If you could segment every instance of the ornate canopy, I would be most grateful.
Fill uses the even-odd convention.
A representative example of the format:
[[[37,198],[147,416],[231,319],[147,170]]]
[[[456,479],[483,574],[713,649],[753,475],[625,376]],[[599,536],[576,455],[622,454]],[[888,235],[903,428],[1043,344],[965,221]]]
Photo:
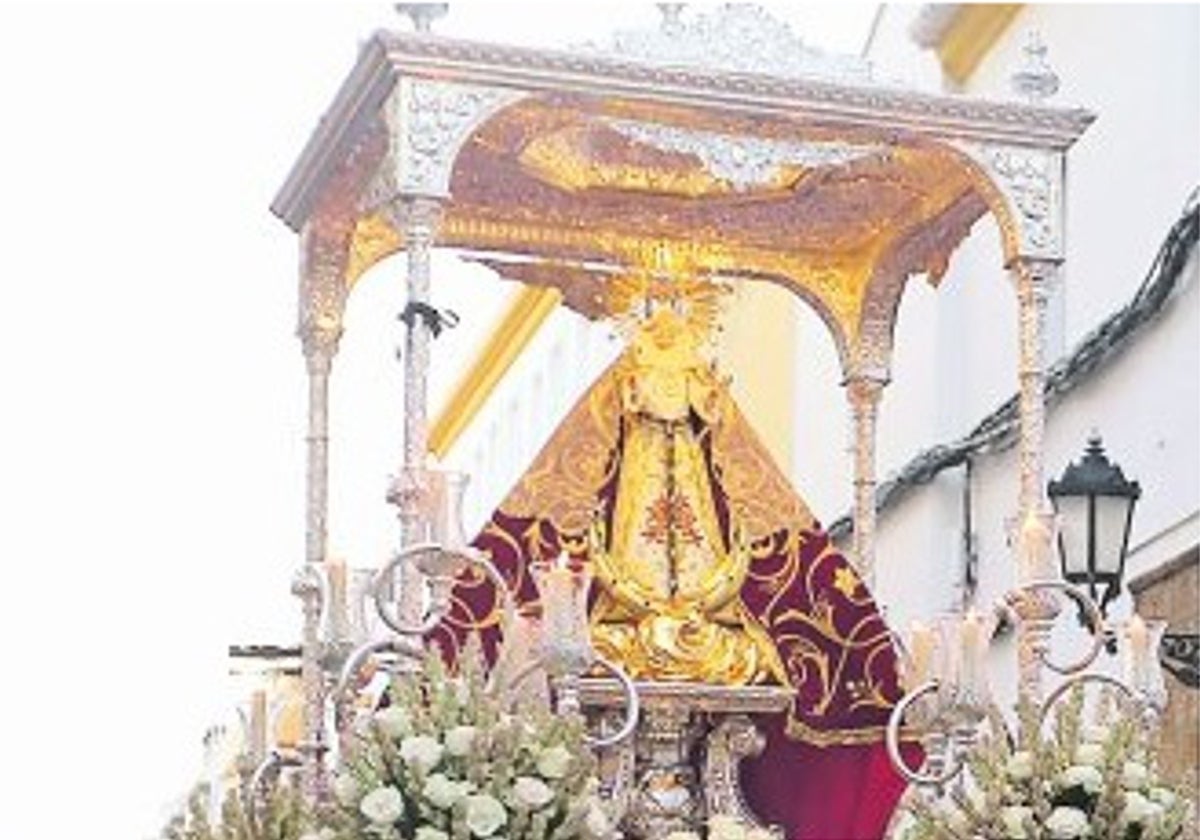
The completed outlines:
[[[602,314],[604,278],[665,243],[706,273],[782,284],[812,305],[830,329],[846,371],[887,376],[893,319],[904,281],[916,272],[939,280],[949,254],[979,217],[990,210],[1000,224],[1006,259],[1061,259],[1063,154],[1094,118],[1085,110],[917,93],[882,79],[861,59],[825,56],[804,46],[783,26],[755,7],[731,6],[686,22],[668,13],[660,30],[618,34],[608,46],[551,51],[454,40],[426,32],[373,34],[271,207],[291,227],[306,234],[301,327],[339,326],[344,294],[367,268],[403,247],[414,199],[430,199],[440,210],[435,242],[460,249],[508,278],[562,289],[565,304],[593,317]]]

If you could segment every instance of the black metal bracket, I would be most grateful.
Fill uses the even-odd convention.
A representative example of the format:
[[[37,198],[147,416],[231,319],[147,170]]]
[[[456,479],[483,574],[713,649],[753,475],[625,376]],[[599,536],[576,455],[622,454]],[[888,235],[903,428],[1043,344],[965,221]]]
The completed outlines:
[[[434,338],[438,337],[444,329],[456,327],[460,320],[459,316],[451,310],[439,310],[426,303],[410,301],[398,317],[410,330],[414,328],[418,317],[429,330]]]
[[[1194,689],[1200,689],[1200,633],[1168,633],[1163,635],[1159,653],[1160,661],[1163,667],[1185,686]]]

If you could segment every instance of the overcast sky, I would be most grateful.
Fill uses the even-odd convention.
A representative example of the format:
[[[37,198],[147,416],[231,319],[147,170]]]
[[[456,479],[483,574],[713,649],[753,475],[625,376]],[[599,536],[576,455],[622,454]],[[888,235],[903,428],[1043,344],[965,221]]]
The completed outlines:
[[[387,3],[229,3],[124,5],[0,4],[0,208],[4,315],[0,344],[5,395],[0,412],[0,483],[7,580],[0,617],[3,646],[4,793],[0,819],[1,837],[143,838],[160,826],[164,804],[184,791],[199,765],[201,733],[231,708],[224,651],[230,642],[293,640],[299,613],[286,584],[303,556],[303,370],[294,325],[296,238],[266,208],[355,57],[358,41],[377,28],[402,26]],[[461,36],[562,45],[600,37],[613,27],[654,22],[652,4],[599,5],[570,2],[535,7],[460,2],[438,29]],[[865,6],[784,10],[809,42],[853,53],[862,45],[873,11]],[[392,381],[399,269],[384,266],[371,283],[378,302],[374,343],[378,368],[358,376],[386,389]],[[466,318],[478,333],[497,307],[495,294]],[[388,413],[375,407],[373,429],[386,428]]]

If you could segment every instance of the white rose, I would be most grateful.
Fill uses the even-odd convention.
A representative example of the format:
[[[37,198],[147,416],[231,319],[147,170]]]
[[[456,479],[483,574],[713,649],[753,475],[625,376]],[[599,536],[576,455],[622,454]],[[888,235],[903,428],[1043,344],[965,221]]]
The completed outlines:
[[[372,822],[381,825],[392,825],[404,814],[404,804],[401,792],[394,787],[388,786],[378,788],[372,791],[365,796],[360,804],[360,812]]]
[[[1032,808],[1025,806],[1009,806],[1001,809],[1000,816],[1005,833],[1005,837],[1011,840],[1027,840],[1028,836],[1025,829],[1025,823],[1034,816]]]
[[[430,770],[440,762],[444,751],[443,745],[435,738],[425,735],[405,737],[401,742],[399,752],[405,763],[425,771]]]
[[[414,840],[450,840],[448,834],[436,828],[428,826],[421,826],[416,829]]]
[[[553,800],[555,795],[554,791],[540,779],[527,776],[518,776],[515,781],[513,787],[513,795],[516,801],[527,808],[535,810],[541,808]]]
[[[1166,808],[1170,808],[1175,802],[1177,798],[1175,792],[1167,788],[1156,786],[1150,789],[1148,796],[1150,800]]]
[[[1120,817],[1122,823],[1129,824],[1143,824],[1148,816],[1150,801],[1139,793],[1135,792],[1126,792],[1124,796],[1124,805]]]
[[[1071,807],[1056,807],[1046,821],[1045,826],[1053,840],[1070,840],[1084,836],[1090,832],[1090,824],[1087,815],[1081,810]]]
[[[755,827],[747,829],[744,836],[745,840],[777,840],[777,836],[767,829]]]
[[[1078,746],[1075,756],[1075,763],[1079,765],[1089,765],[1095,767],[1103,766],[1104,760],[1104,750],[1103,746],[1093,743],[1083,743]]]
[[[507,822],[507,812],[503,804],[492,796],[485,794],[470,795],[466,800],[466,823],[472,834],[478,837],[490,837]]]
[[[435,773],[430,775],[423,786],[422,793],[427,800],[436,808],[443,810],[449,810],[473,790],[473,785],[469,782],[456,782],[451,780],[442,773]]]
[[[333,792],[338,802],[344,806],[351,807],[356,804],[361,793],[359,784],[353,776],[345,773],[340,773],[335,776],[333,783]]]
[[[1122,786],[1128,790],[1140,790],[1146,786],[1149,781],[1150,775],[1146,767],[1142,764],[1138,762],[1125,762],[1122,771]]]
[[[566,776],[573,758],[571,752],[561,745],[556,745],[542,750],[537,759],[537,770],[545,779],[560,779]]]
[[[1014,753],[1009,757],[1006,763],[1006,772],[1009,778],[1015,781],[1029,780],[1033,776],[1034,758],[1031,752],[1022,750]]]
[[[397,706],[389,706],[374,713],[373,719],[386,736],[393,738],[402,738],[411,731],[411,718],[406,710]]]
[[[464,757],[470,754],[477,732],[477,727],[466,725],[460,725],[449,730],[445,737],[446,750],[451,756]]]
[[[1084,742],[1095,744],[1103,744],[1108,741],[1110,734],[1109,728],[1101,725],[1085,725],[1081,731],[1081,737]]]
[[[1093,766],[1079,765],[1073,765],[1062,772],[1057,779],[1060,788],[1065,789],[1080,787],[1089,794],[1099,793],[1104,783],[1103,776],[1099,769]]]
[[[594,802],[589,807],[585,819],[584,826],[588,836],[597,840],[601,840],[610,836],[612,832],[612,826],[607,814],[598,803]]]
[[[317,831],[307,832],[300,836],[299,840],[335,840],[336,834],[330,827],[324,827]]]
[[[714,815],[709,822],[709,840],[745,840],[746,831],[745,827],[739,820],[727,815]]]

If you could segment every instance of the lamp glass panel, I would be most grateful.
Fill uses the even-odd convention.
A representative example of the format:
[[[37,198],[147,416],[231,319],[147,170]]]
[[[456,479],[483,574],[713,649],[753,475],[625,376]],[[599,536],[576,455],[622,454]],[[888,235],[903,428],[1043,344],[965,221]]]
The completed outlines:
[[[1097,571],[1103,574],[1114,575],[1120,570],[1121,554],[1125,544],[1125,529],[1128,522],[1130,499],[1126,497],[1112,496],[1096,496],[1095,503],[1096,532],[1095,537]]]
[[[1064,574],[1069,578],[1086,577],[1088,570],[1088,510],[1089,496],[1063,496],[1056,499],[1060,525],[1059,530],[1062,550],[1065,556],[1064,565]]]

